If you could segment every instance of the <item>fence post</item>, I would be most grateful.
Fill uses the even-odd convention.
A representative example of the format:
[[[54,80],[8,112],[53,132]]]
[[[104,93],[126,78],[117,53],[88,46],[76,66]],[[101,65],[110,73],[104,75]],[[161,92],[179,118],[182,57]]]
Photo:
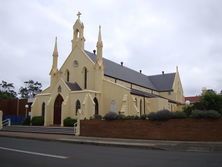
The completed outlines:
[[[0,109],[0,131],[2,129],[3,125],[2,126],[2,121],[3,117],[2,119],[3,115],[3,113]]]

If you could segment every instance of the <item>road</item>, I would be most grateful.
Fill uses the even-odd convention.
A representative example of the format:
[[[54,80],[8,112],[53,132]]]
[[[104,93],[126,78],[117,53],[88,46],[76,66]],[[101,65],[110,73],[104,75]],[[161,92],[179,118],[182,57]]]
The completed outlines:
[[[5,137],[0,137],[0,167],[40,167],[70,167],[68,166],[77,167],[164,167],[209,167],[221,167],[222,163],[222,152],[179,152],[173,151],[151,150],[144,149],[126,148],[103,146],[90,145],[67,143],[58,142],[50,141],[44,141],[24,139],[9,138]]]

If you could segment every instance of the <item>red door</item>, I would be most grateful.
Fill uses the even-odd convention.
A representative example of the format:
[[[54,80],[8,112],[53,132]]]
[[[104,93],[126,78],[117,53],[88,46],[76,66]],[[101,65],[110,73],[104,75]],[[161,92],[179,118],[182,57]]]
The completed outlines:
[[[63,99],[61,95],[59,94],[56,99],[54,105],[54,123],[53,121],[54,125],[61,125],[61,115],[62,105]]]

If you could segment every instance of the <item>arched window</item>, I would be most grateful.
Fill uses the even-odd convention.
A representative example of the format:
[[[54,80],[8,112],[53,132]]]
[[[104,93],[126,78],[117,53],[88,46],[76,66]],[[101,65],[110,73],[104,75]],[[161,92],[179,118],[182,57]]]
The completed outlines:
[[[97,98],[95,97],[93,100],[95,104],[95,115],[99,115],[99,106]]]
[[[140,99],[140,115],[142,115],[142,99]]]
[[[42,105],[42,109],[41,111],[42,113],[41,114],[43,118],[45,115],[45,103],[43,101]]]
[[[76,110],[75,114],[77,115],[79,109],[81,109],[81,104],[79,100],[77,100],[76,103]]]
[[[84,89],[87,89],[87,72],[88,72],[86,67],[83,68],[84,82]]]
[[[68,69],[66,72],[66,81],[69,82],[70,78],[70,74]]]
[[[137,98],[135,98],[135,104],[137,107]]]

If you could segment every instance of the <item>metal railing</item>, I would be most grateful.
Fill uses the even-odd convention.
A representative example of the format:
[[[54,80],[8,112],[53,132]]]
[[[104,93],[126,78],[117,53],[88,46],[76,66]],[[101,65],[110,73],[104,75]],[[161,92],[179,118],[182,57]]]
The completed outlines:
[[[3,120],[2,123],[3,127],[6,126],[11,126],[11,119],[8,118],[8,119]]]
[[[77,123],[78,122],[74,123],[74,134],[76,134],[77,130]]]

